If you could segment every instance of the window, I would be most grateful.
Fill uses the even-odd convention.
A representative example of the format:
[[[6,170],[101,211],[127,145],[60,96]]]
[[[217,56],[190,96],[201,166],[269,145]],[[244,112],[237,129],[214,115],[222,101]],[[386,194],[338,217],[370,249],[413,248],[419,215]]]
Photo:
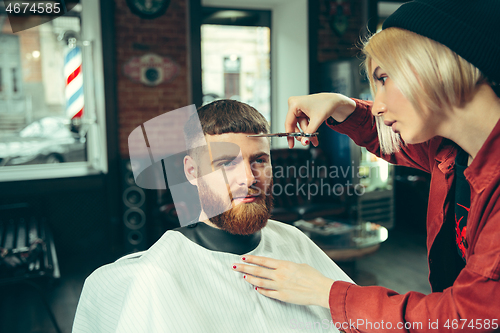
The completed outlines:
[[[79,176],[107,171],[103,92],[96,87],[103,87],[101,34],[99,20],[99,0],[90,0],[77,5],[66,14],[36,27],[13,33],[4,7],[0,4],[0,94],[0,181],[4,181]]]
[[[202,79],[203,105],[217,99],[234,99],[251,105],[264,115],[267,120],[271,121],[271,95],[270,40],[271,36],[270,29],[270,13],[265,11],[226,10],[210,8],[205,8],[205,18],[201,27]]]

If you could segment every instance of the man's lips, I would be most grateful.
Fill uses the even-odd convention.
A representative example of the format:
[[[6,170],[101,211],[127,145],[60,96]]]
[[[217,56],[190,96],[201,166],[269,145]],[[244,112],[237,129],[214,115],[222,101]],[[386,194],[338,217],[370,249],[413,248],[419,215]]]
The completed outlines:
[[[241,196],[233,198],[234,201],[245,202],[253,202],[260,196],[258,195],[248,195],[244,197],[242,196]]]

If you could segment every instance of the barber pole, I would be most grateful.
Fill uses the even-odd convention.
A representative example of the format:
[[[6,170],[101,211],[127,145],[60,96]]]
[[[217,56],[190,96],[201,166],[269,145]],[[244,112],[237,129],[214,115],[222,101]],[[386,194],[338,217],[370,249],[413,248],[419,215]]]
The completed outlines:
[[[83,86],[82,65],[82,53],[80,48],[73,43],[69,43],[65,53],[64,73],[66,81],[65,95],[66,99],[66,114],[70,119],[81,118],[83,114],[84,104]]]

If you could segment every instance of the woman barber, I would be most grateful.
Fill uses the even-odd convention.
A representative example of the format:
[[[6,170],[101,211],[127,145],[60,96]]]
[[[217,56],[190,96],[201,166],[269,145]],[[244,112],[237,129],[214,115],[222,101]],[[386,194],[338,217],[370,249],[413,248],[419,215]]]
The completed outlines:
[[[378,327],[399,331],[443,331],[459,329],[474,332],[499,330],[500,320],[500,90],[500,36],[499,30],[500,0],[469,1],[463,0],[416,0],[404,4],[385,21],[382,31],[372,36],[364,45],[365,64],[374,97],[374,103],[348,98],[338,94],[320,94],[290,98],[285,127],[290,133],[301,129],[308,133],[315,132],[323,122],[333,129],[349,136],[358,144],[391,163],[420,169],[432,173],[427,218],[427,243],[432,293],[428,295],[411,291],[403,295],[382,287],[363,287],[341,281],[333,281],[307,265],[261,257],[245,256],[243,263],[238,263],[236,270],[253,275],[245,277],[262,295],[290,303],[322,306],[330,309],[333,322],[347,332],[355,331],[368,332],[372,329],[362,322],[378,323]],[[289,146],[293,147],[293,138],[289,138]],[[317,138],[312,138],[312,144],[317,145]],[[301,144],[309,144],[305,137]]]

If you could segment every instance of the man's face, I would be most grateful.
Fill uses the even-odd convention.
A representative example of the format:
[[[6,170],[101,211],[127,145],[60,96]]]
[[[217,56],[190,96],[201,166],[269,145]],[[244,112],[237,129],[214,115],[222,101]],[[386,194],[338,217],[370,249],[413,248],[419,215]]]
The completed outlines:
[[[208,158],[201,156],[197,160],[207,162],[198,164],[197,169],[197,175],[209,175],[197,179],[198,192],[203,210],[215,226],[234,234],[252,234],[265,226],[270,215],[272,207],[272,169],[270,161],[270,144],[268,138],[249,137],[243,133],[228,133],[219,135],[207,135],[206,138],[209,148],[204,154],[209,154]],[[216,177],[214,171],[221,170],[223,177]],[[215,177],[211,177],[211,172]]]

